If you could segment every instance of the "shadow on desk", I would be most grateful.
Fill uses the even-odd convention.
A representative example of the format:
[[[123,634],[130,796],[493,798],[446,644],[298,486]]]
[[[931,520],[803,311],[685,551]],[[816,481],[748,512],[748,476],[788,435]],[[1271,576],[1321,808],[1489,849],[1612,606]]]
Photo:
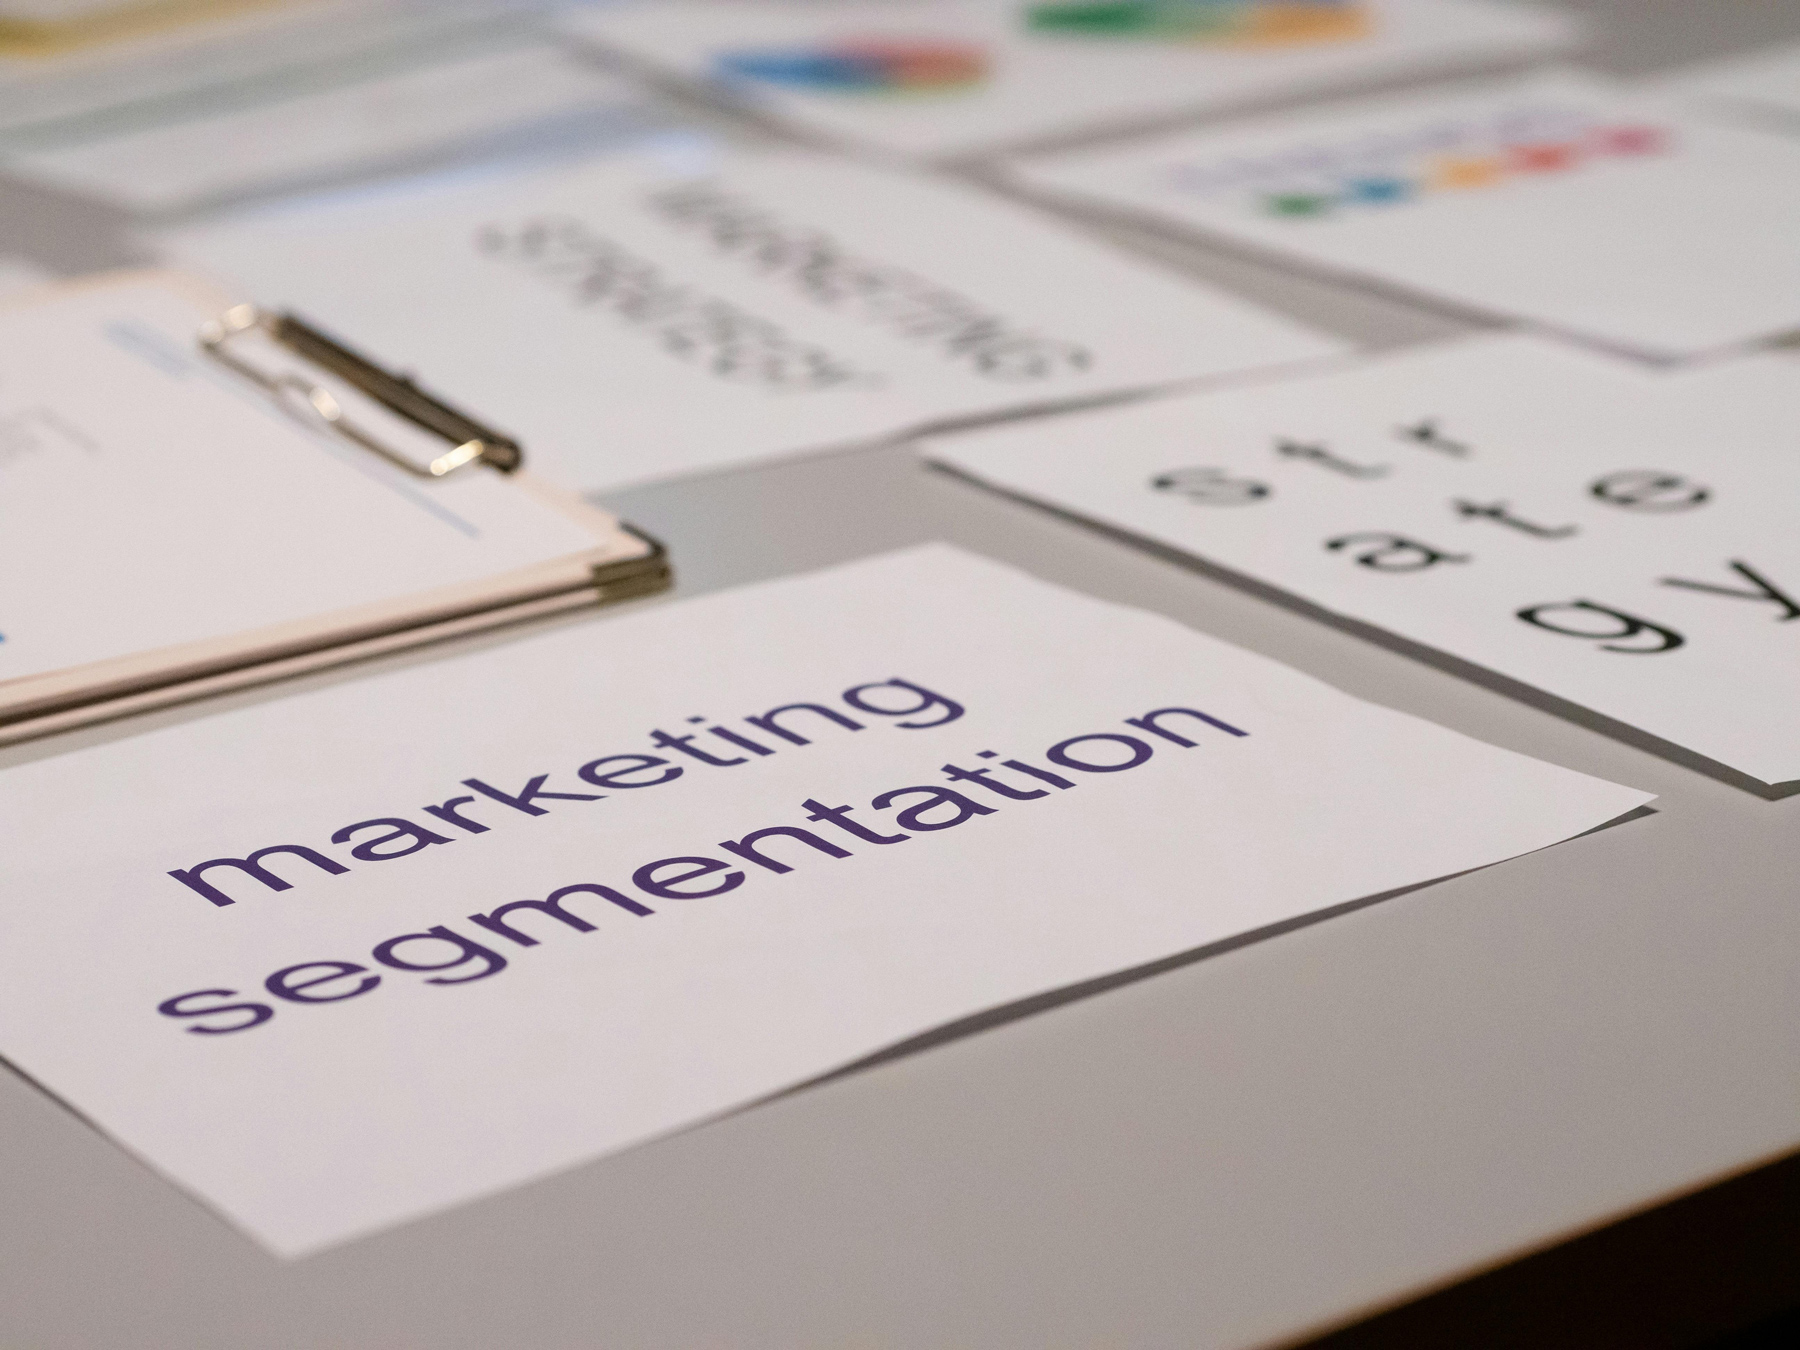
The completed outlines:
[[[1782,1314],[1721,1338],[1707,1341],[1695,1350],[1789,1350],[1800,1343],[1800,1306]]]
[[[1800,1345],[1800,1154],[1795,1154],[1505,1265],[1333,1333],[1293,1345],[1293,1350],[1410,1350],[1427,1347],[1472,1350],[1784,1350]]]

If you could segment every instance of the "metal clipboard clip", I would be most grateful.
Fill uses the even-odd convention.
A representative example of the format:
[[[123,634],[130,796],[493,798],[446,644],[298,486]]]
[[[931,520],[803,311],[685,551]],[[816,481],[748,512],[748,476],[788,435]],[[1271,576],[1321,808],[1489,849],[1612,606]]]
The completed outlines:
[[[282,407],[375,454],[419,478],[440,479],[472,464],[483,463],[508,474],[521,466],[524,452],[518,443],[423,392],[409,377],[392,374],[291,314],[276,314],[242,303],[200,327],[199,346],[208,355],[266,391]],[[262,369],[232,350],[230,345],[252,337],[265,338],[362,393],[396,416],[450,443],[453,448],[423,463],[379,439],[356,423],[330,389],[292,372]]]

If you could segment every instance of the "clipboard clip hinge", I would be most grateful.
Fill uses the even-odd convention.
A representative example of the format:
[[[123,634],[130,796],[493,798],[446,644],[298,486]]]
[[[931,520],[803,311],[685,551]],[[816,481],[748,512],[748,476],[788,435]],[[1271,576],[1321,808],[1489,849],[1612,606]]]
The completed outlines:
[[[208,355],[263,389],[285,409],[295,412],[418,477],[440,479],[473,463],[483,463],[509,474],[522,465],[521,445],[425,393],[407,376],[393,374],[291,314],[275,314],[251,304],[240,304],[201,326],[198,336],[199,347]],[[253,332],[262,335],[370,397],[397,416],[451,443],[452,449],[424,463],[382,442],[352,420],[329,389],[291,372],[272,372],[258,367],[231,350],[228,344]]]

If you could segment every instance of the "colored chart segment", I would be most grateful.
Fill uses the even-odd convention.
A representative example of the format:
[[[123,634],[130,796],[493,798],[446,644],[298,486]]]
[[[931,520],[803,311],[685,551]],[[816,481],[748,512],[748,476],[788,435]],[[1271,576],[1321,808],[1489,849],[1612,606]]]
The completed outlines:
[[[714,60],[718,72],[729,77],[815,92],[855,95],[956,92],[980,84],[987,76],[988,62],[984,49],[972,44],[943,40],[869,38],[840,40],[816,45],[743,49],[724,53]]]
[[[1170,163],[1159,171],[1170,189],[1184,196],[1236,199],[1258,214],[1305,220],[1410,204],[1445,194],[1489,190],[1665,156],[1679,149],[1673,128],[1654,122],[1604,116],[1572,102],[1521,100],[1469,115],[1448,114],[1344,134],[1341,138],[1313,134],[1283,146],[1254,153],[1224,153]]]
[[[1248,46],[1281,46],[1360,39],[1371,31],[1371,21],[1363,0],[1054,0],[1027,8],[1026,26],[1033,31],[1081,36],[1138,38]]]
[[[1349,209],[1398,205],[1441,192],[1491,188],[1523,177],[1569,172],[1601,159],[1659,154],[1670,149],[1670,135],[1664,128],[1646,124],[1599,124],[1572,131],[1556,139],[1536,138],[1496,143],[1480,149],[1419,154],[1406,164],[1310,175],[1316,182],[1264,190],[1260,199],[1264,213],[1286,217],[1323,217]]]

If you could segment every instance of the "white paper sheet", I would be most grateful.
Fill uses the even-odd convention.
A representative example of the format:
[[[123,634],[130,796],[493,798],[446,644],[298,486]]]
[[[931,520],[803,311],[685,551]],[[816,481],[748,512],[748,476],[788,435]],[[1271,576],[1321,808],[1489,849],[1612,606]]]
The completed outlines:
[[[1460,657],[1730,766],[1767,784],[1800,779],[1800,724],[1791,711],[1800,680],[1800,537],[1792,526],[1800,479],[1793,412],[1800,362],[1770,355],[1697,371],[1662,375],[1527,337],[1489,337],[1354,365],[1336,374],[1045,422],[939,442],[934,457],[998,486],[1158,541],[1337,612]]]
[[[520,438],[543,472],[583,489],[619,486],[795,451],[824,449],[960,415],[1042,405],[1320,356],[1342,346],[1286,319],[1128,258],[1029,211],[963,187],[810,156],[780,155],[713,161],[633,155],[556,173],[391,194],[331,206],[266,213],[171,238],[176,255],[241,279],[245,292],[315,319],[396,366],[413,369]]]
[[[595,547],[593,536],[484,469],[425,484],[281,412],[265,395],[200,355],[194,340],[207,314],[158,283],[86,288],[0,311],[0,681],[257,628],[491,576]]]
[[[713,85],[801,126],[868,147],[916,155],[964,154],[1181,111],[1198,111],[1429,67],[1554,50],[1569,45],[1578,31],[1569,16],[1523,6],[1458,0],[1217,0],[1209,5],[1150,0],[1138,6],[1141,31],[1092,32],[1032,26],[1035,11],[1068,11],[1082,4],[1015,0],[774,0],[753,4],[697,0],[577,12],[565,21],[566,30],[654,66]],[[834,62],[868,72],[861,80],[833,79]]]
[[[1530,320],[1631,353],[1663,360],[1702,355],[1800,326],[1800,256],[1776,222],[1800,218],[1800,145],[1788,137],[1699,117],[1678,105],[1574,74],[1553,74],[1443,93],[1403,95],[1283,116],[1221,131],[1185,133],[1119,148],[1023,161],[1014,166],[1026,182],[1074,197],[1267,248],[1333,273],[1412,289],[1497,315]]]
[[[609,116],[626,127],[643,93],[556,46],[534,45],[387,73],[372,79],[15,156],[6,161],[8,172],[113,201],[139,211],[159,212],[192,209],[253,191],[267,191],[495,145],[512,144],[534,129],[549,139],[567,127],[601,128]]]
[[[0,1053],[125,1146],[282,1254],[298,1254],[516,1184],[704,1119],[968,1014],[1336,905],[1541,848],[1636,808],[1647,794],[1542,763],[1352,699],[1300,673],[1149,615],[1093,601],[939,545],[651,611],[215,717],[0,773],[1,876]],[[203,863],[257,855],[267,874]]]

